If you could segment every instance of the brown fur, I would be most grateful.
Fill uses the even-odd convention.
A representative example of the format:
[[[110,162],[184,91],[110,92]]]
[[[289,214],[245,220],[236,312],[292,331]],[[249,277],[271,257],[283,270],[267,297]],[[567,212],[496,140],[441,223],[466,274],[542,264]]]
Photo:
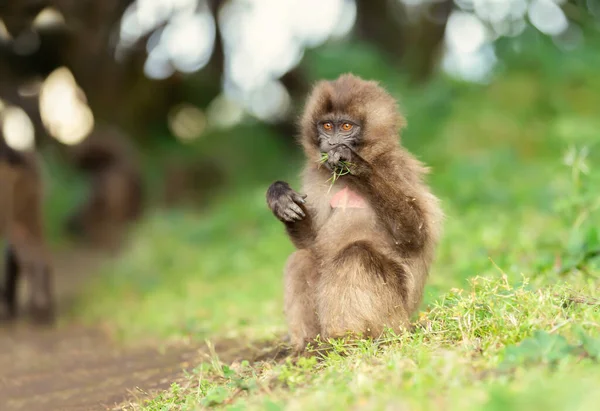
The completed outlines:
[[[202,208],[206,206],[211,198],[226,181],[226,175],[219,165],[211,160],[205,158],[204,160],[195,158],[193,162],[189,163],[183,160],[179,156],[167,162],[164,172],[165,178],[163,197],[165,205],[168,207],[183,205],[191,205],[195,207]]]
[[[54,287],[51,260],[46,246],[43,219],[43,189],[38,157],[35,152],[18,152],[7,147],[0,132],[0,145],[4,145],[0,152],[0,237],[5,237],[6,244],[3,279],[0,289],[0,312],[9,319],[13,319],[17,316],[18,302],[18,282],[22,275],[28,292],[27,302],[29,313],[34,321],[42,323],[51,323],[55,317]]]
[[[91,181],[91,191],[89,197],[69,219],[67,223],[67,227],[71,233],[101,244],[110,244],[118,240],[123,229],[127,224],[138,219],[142,213],[144,194],[141,172],[132,147],[127,145],[126,137],[113,128],[105,127],[99,127],[80,144],[73,148],[72,155],[76,165],[79,169],[89,174]]]
[[[289,259],[285,269],[285,309],[292,343],[299,349],[319,334],[325,338],[342,336],[347,333],[378,337],[386,326],[398,331],[409,327],[410,317],[418,308],[440,234],[443,217],[438,201],[422,179],[428,170],[400,145],[398,131],[405,123],[393,98],[375,82],[363,80],[353,75],[344,75],[333,81],[323,81],[317,84],[309,98],[301,122],[301,140],[307,159],[303,173],[302,196],[292,190],[287,183],[276,182],[268,189],[267,202],[275,214],[285,225],[292,241],[298,249]],[[317,128],[320,121],[351,118],[361,123],[361,141],[354,149],[340,143],[328,152],[330,160],[335,155],[352,163],[350,175],[341,176],[330,189],[331,171],[318,163],[321,153]],[[360,194],[367,202],[367,208],[342,209],[330,207],[330,199],[345,186]]]

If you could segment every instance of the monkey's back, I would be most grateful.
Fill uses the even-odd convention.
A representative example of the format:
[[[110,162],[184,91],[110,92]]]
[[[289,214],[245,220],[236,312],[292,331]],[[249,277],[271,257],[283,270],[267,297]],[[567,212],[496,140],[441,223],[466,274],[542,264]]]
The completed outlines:
[[[18,226],[23,228],[26,227],[27,235],[36,238],[43,238],[43,225],[42,206],[44,190],[39,156],[34,152],[23,153],[23,162],[15,167],[12,198],[12,217],[13,227]]]
[[[0,161],[0,238],[3,238],[6,234],[8,227],[9,217],[11,213],[13,178],[13,171],[9,166]]]
[[[19,224],[24,220],[30,220],[32,215],[41,212],[39,205],[43,194],[43,190],[38,155],[34,152],[15,152],[19,160],[10,164],[0,160],[0,235],[4,235],[7,233],[9,221]],[[35,231],[34,235],[41,235],[42,233],[38,231],[37,227],[31,227]],[[41,216],[35,220],[41,220]]]

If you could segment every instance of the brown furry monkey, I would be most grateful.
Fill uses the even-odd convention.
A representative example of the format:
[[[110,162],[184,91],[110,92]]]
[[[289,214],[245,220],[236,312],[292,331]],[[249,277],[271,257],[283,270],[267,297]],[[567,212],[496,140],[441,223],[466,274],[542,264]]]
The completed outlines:
[[[128,144],[127,137],[120,132],[117,128],[109,126],[99,126],[81,143],[71,149],[71,154],[76,167],[90,176],[91,190],[89,197],[69,218],[66,224],[68,232],[77,237],[83,237],[94,242],[102,244],[109,244],[114,241],[119,242],[123,230],[127,225],[140,217],[143,211],[144,195],[144,190],[141,172],[133,147]]]
[[[52,323],[55,318],[55,304],[53,275],[50,257],[46,246],[42,212],[43,190],[38,160],[35,152],[20,152],[12,149],[4,142],[4,137],[0,131],[0,236],[4,237],[6,243],[3,276],[0,285],[0,319],[15,319],[18,313],[18,286],[22,276],[27,290],[27,309],[33,321],[40,323]]]
[[[410,317],[420,305],[425,283],[441,230],[443,215],[438,199],[432,194],[423,179],[428,170],[400,145],[398,133],[404,122],[394,99],[376,83],[346,73],[334,81],[319,81],[308,99],[301,122],[301,140],[307,159],[303,174],[303,186],[300,192],[294,191],[286,182],[278,181],[270,186],[266,195],[268,205],[278,219],[284,223],[291,240],[298,249],[288,259],[285,269],[285,310],[292,344],[299,350],[318,335],[324,338],[339,337],[349,334],[377,337],[388,327],[398,332],[408,327]],[[340,175],[331,186],[332,172],[337,171]],[[324,153],[327,160],[320,161]]]

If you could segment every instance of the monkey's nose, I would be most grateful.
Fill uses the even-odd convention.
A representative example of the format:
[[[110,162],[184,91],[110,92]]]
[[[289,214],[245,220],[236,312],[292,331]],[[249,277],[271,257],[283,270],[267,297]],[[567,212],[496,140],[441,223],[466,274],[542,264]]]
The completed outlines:
[[[320,148],[322,151],[326,153],[331,150],[334,146],[334,144],[330,143],[332,142],[328,140],[322,142]]]

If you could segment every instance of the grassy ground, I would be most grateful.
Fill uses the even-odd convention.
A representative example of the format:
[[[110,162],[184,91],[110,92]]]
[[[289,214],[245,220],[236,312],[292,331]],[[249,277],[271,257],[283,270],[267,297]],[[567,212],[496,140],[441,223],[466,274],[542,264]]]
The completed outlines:
[[[600,79],[584,64],[566,64],[543,71],[527,69],[509,71],[488,87],[468,87],[444,83],[402,94],[410,123],[403,142],[434,169],[430,181],[448,213],[445,232],[414,333],[400,336],[388,335],[380,341],[337,342],[332,351],[298,361],[225,364],[217,359],[199,365],[186,381],[140,405],[144,410],[193,409],[222,405],[230,409],[278,409],[493,410],[597,410],[600,376],[600,318],[598,288],[600,237],[600,167],[597,109],[600,105]],[[218,339],[231,336],[241,341],[278,340],[285,332],[282,304],[281,272],[285,259],[293,249],[282,228],[266,208],[263,192],[274,178],[294,177],[295,167],[282,167],[288,159],[276,157],[281,151],[270,153],[270,169],[256,175],[257,184],[239,184],[224,194],[207,213],[198,216],[190,212],[156,212],[136,230],[131,250],[91,286],[75,311],[78,318],[107,324],[125,338],[140,338],[150,335],[171,338]],[[266,159],[246,156],[241,170],[261,169]],[[252,136],[252,144],[268,146],[269,136],[258,132]]]

